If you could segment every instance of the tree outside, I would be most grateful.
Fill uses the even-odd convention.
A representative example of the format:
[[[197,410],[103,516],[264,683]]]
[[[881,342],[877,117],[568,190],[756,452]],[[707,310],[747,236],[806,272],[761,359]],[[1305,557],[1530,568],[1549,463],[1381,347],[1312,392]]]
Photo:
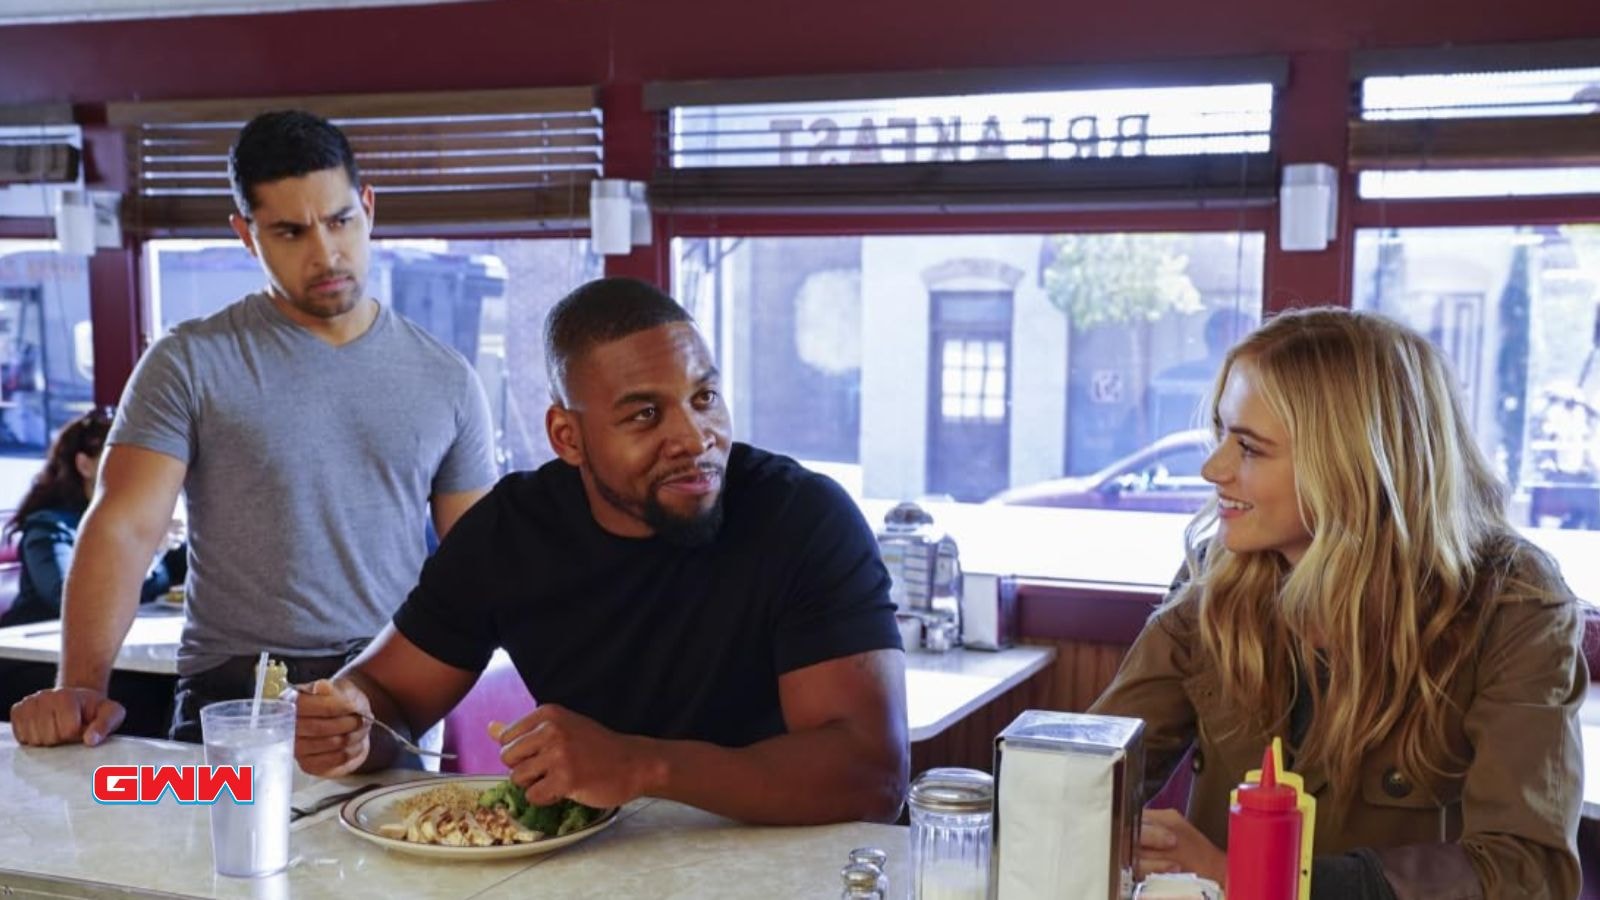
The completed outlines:
[[[1047,239],[1056,252],[1045,273],[1045,285],[1051,301],[1067,315],[1069,327],[1085,332],[1095,328],[1157,321],[1170,313],[1193,313],[1202,310],[1199,293],[1186,273],[1190,259],[1183,251],[1186,236],[1142,234],[1081,234],[1053,236]],[[1138,330],[1134,330],[1134,350],[1139,351]]]
[[[1157,360],[1152,359],[1151,325],[1169,317],[1200,313],[1205,307],[1189,273],[1192,236],[1165,234],[1073,234],[1045,238],[1049,261],[1042,276],[1049,301],[1064,313],[1068,334],[1068,394],[1064,470],[1071,474],[1092,471],[1148,442],[1153,437],[1147,397]]]

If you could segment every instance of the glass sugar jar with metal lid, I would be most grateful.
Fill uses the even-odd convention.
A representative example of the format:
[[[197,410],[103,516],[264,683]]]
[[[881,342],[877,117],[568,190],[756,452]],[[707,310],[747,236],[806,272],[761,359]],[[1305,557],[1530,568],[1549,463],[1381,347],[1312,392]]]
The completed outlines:
[[[960,768],[934,768],[922,773],[911,786],[909,798],[912,863],[911,900],[984,900],[988,894],[994,791],[993,777],[982,771]]]

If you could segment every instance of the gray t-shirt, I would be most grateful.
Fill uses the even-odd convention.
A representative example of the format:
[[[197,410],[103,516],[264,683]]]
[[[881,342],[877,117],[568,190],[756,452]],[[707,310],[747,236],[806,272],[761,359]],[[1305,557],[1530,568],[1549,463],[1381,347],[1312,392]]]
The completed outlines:
[[[363,336],[336,348],[288,320],[265,294],[252,294],[210,316],[181,324],[144,354],[124,393],[108,443],[134,445],[174,457],[188,465],[185,486],[189,517],[188,616],[178,657],[180,675],[204,671],[231,657],[269,651],[287,657],[343,653],[380,631],[415,583],[424,559],[429,496],[489,487],[496,477],[487,405],[477,376],[461,355],[385,306]]]

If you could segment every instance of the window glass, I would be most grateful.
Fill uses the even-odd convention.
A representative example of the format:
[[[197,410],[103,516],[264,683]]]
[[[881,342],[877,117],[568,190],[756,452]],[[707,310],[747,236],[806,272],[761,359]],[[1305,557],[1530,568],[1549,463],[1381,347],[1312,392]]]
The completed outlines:
[[[544,363],[542,332],[545,314],[566,292],[601,273],[601,260],[588,252],[587,242],[575,239],[538,239],[448,240],[375,240],[368,278],[368,293],[450,345],[476,366],[489,400],[504,468],[531,469],[553,457],[544,434],[544,418],[550,395]],[[236,241],[190,241],[166,240],[147,243],[153,316],[157,337],[179,322],[214,313],[265,283],[259,263]]]
[[[1356,307],[1380,311],[1414,327],[1446,352],[1459,378],[1468,418],[1484,452],[1511,489],[1508,512],[1512,520],[1557,556],[1570,583],[1582,597],[1600,597],[1600,569],[1591,532],[1600,530],[1600,225],[1574,224],[1562,226],[1466,228],[1369,229],[1357,233],[1354,282]]]
[[[1200,409],[1225,351],[1260,319],[1263,236],[1257,233],[679,238],[674,244],[676,294],[695,314],[720,361],[737,439],[792,456],[843,483],[877,524],[884,508],[899,500],[923,501],[962,542],[963,560],[978,570],[1075,577],[1095,569],[1107,579],[1163,583],[1172,572],[1147,557],[1158,533],[1171,535],[1160,554],[1181,555],[1181,528],[1212,490],[1197,476],[1209,444]],[[1092,561],[1060,548],[1061,523],[1110,510],[1161,520],[1145,541],[1111,548]]]
[[[1375,76],[1361,80],[1362,117],[1366,119],[1423,119],[1571,115],[1593,114],[1600,105],[1600,66],[1551,70]]]
[[[1365,171],[1358,175],[1358,189],[1361,197],[1371,199],[1421,199],[1593,194],[1600,193],[1600,167],[1570,168],[1517,168],[1486,170],[1417,170]]]
[[[1600,67],[1532,71],[1376,76],[1361,80],[1361,117],[1368,120],[1416,120],[1576,116],[1600,114]],[[1457,198],[1587,194],[1600,193],[1600,166],[1551,166],[1535,168],[1537,160],[1528,160],[1529,167],[1505,166],[1465,170],[1438,168],[1362,172],[1358,179],[1359,196],[1376,199]],[[1541,123],[1531,120],[1526,127],[1539,128]]]
[[[1267,152],[1271,145],[1273,86],[1266,83],[1231,85],[1081,90],[812,102],[740,104],[675,108],[670,115],[672,167],[840,165],[977,162]]]
[[[89,318],[89,277],[87,257],[57,253],[54,241],[0,240],[0,511],[11,509],[20,501],[57,430],[93,406],[92,333]]]

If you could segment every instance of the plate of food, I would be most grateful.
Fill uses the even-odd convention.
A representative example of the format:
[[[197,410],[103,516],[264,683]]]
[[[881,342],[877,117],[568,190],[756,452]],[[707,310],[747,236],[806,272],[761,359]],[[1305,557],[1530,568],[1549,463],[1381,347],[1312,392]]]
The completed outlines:
[[[616,820],[618,809],[598,810],[567,799],[547,806],[533,806],[509,779],[478,776],[445,776],[378,788],[347,801],[340,809],[340,823],[354,834],[389,850],[421,856],[462,860],[511,858],[546,853],[585,839],[605,829]]]

